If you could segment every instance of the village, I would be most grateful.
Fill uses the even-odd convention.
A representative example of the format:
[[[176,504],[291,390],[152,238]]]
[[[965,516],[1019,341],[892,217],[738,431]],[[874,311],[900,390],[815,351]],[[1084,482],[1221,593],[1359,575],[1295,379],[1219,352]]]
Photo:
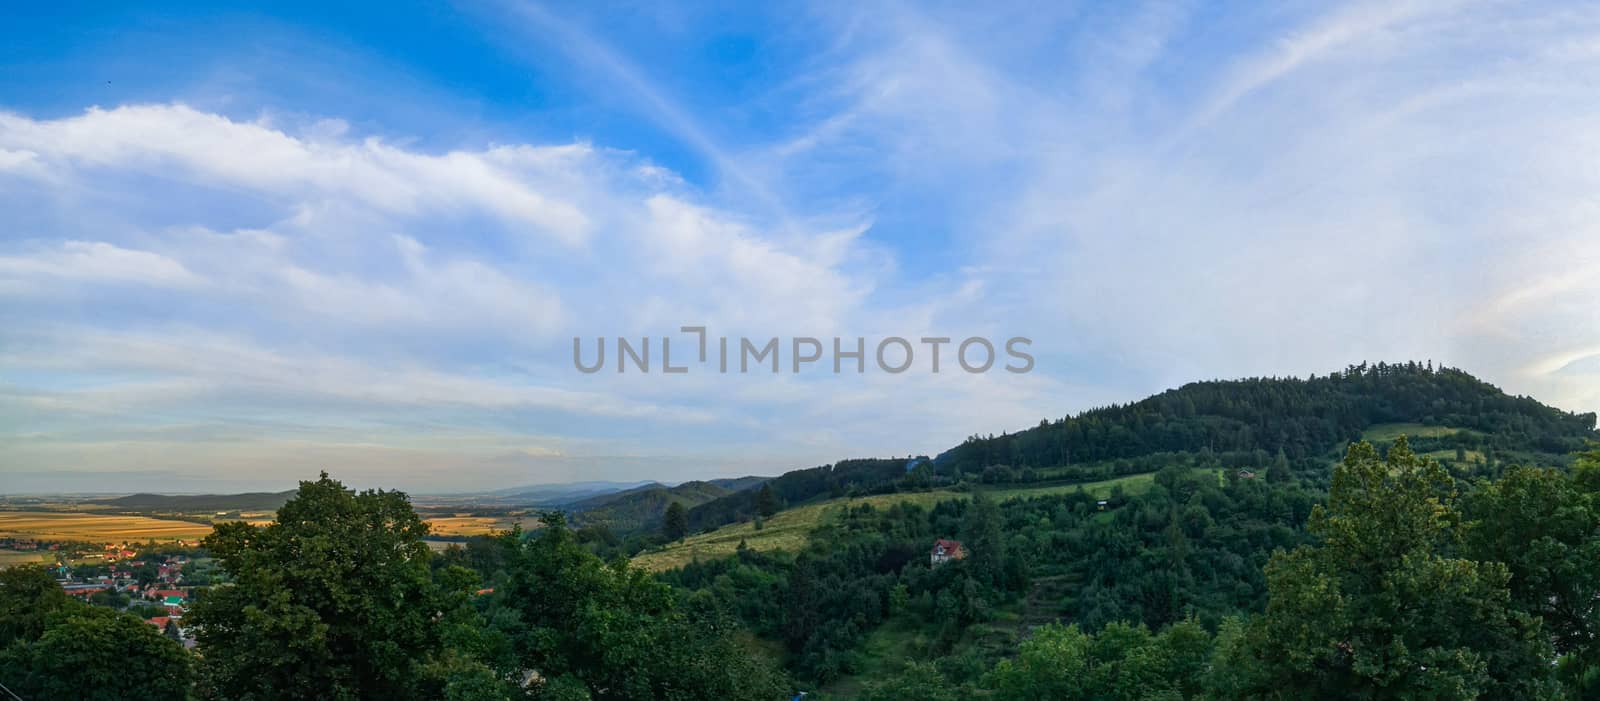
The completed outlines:
[[[210,558],[205,557],[198,541],[176,541],[165,543],[122,542],[98,544],[78,542],[51,542],[26,538],[0,538],[0,549],[21,552],[38,551],[64,592],[87,603],[132,613],[189,649],[195,646],[194,635],[183,626],[183,618],[198,588],[215,583],[220,572]]]

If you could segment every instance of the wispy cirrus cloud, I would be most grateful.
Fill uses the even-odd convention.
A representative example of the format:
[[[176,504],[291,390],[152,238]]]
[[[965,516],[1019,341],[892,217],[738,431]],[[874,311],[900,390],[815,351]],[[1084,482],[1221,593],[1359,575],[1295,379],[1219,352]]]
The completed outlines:
[[[1600,410],[1596,192],[1600,101],[1580,78],[1600,68],[1600,11],[1573,5],[1421,2],[1214,10],[1163,0],[1114,7],[809,4],[803,11],[710,17],[689,7],[599,18],[594,7],[507,7],[471,15],[483,34],[510,46],[500,57],[534,87],[505,88],[495,110],[523,111],[540,129],[487,129],[403,134],[343,104],[264,104],[194,95],[53,111],[0,102],[0,205],[17,220],[0,235],[0,426],[9,450],[0,471],[180,469],[192,479],[230,469],[294,475],[335,460],[379,483],[389,465],[403,486],[545,481],[571,475],[677,478],[785,469],[847,456],[938,451],[973,433],[997,432],[1203,377],[1324,372],[1365,359],[1435,359],[1575,411]],[[570,369],[571,337],[661,336],[687,323],[731,336],[1031,335],[1040,363],[1031,375],[583,375]],[[442,82],[422,94],[467,89]]]

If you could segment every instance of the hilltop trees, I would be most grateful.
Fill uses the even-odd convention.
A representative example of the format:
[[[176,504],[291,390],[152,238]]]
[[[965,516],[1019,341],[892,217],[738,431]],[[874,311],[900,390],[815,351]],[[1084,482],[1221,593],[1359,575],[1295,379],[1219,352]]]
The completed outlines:
[[[1538,620],[1512,608],[1507,566],[1452,556],[1462,528],[1454,481],[1436,462],[1414,456],[1402,437],[1382,460],[1369,443],[1354,444],[1334,473],[1327,504],[1314,509],[1309,528],[1322,542],[1274,557],[1267,570],[1270,603],[1237,643],[1239,655],[1230,661],[1244,696],[1264,698],[1544,698],[1551,692],[1546,671],[1551,649],[1540,633]]]
[[[1592,435],[1596,415],[1566,413],[1525,397],[1513,397],[1463,371],[1414,363],[1360,365],[1310,379],[1266,378],[1192,383],[1134,403],[1091,410],[1013,434],[971,439],[940,457],[939,470],[953,474],[976,473],[993,464],[1017,468],[1063,466],[1137,457],[1166,452],[1284,452],[1290,461],[1318,455],[1356,437],[1369,425],[1394,422],[1418,422],[1470,429],[1484,437],[1459,436],[1450,440],[1477,440],[1473,448],[1531,450],[1554,457],[1582,448],[1581,435]]]
[[[402,493],[390,491],[353,492],[324,474],[315,482],[302,482],[296,494],[278,512],[276,522],[262,527],[240,522],[220,524],[204,544],[233,576],[234,586],[214,588],[190,612],[204,656],[202,669],[206,685],[221,698],[284,699],[431,698],[438,691],[424,679],[425,663],[443,652],[441,613],[452,609],[451,595],[462,596],[436,585],[429,567],[430,554],[422,539],[428,530]]]

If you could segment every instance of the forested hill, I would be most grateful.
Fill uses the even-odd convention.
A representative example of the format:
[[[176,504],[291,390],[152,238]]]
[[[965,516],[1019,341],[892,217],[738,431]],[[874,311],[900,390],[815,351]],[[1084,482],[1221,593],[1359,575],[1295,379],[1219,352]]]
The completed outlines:
[[[970,439],[933,459],[855,459],[787,473],[768,483],[781,505],[792,506],[820,497],[919,489],[971,480],[993,483],[1090,480],[1156,471],[1180,457],[1201,454],[1203,463],[1229,467],[1268,468],[1280,455],[1299,472],[1324,476],[1346,445],[1376,425],[1403,424],[1450,429],[1428,437],[1411,430],[1414,446],[1421,451],[1456,451],[1484,464],[1483,474],[1493,475],[1505,463],[1564,465],[1587,439],[1597,439],[1595,413],[1575,414],[1547,406],[1531,398],[1510,395],[1462,370],[1410,362],[1354,365],[1334,373],[1306,378],[1256,378],[1191,383],[1133,403],[1093,409],[1016,433]],[[755,517],[757,493],[752,490],[715,499],[688,510],[690,530],[701,530]]]
[[[935,459],[938,473],[958,475],[1001,464],[1018,469],[1051,467],[1139,457],[1162,452],[1284,452],[1291,460],[1331,455],[1375,424],[1412,423],[1469,430],[1455,441],[1470,449],[1516,456],[1531,453],[1558,458],[1581,448],[1585,438],[1595,438],[1595,413],[1576,414],[1549,407],[1529,397],[1511,396],[1461,370],[1409,362],[1402,364],[1360,364],[1325,376],[1196,382],[1133,403],[1090,410],[1013,434],[972,438]]]

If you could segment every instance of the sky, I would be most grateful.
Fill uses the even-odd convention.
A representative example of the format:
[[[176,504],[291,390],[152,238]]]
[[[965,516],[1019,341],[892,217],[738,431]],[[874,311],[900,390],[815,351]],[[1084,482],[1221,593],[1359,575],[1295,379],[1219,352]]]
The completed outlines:
[[[1364,361],[1432,360],[1573,412],[1600,411],[1600,6],[1575,2],[662,3],[398,2],[382,5],[307,3],[34,4],[6,11],[0,46],[0,493],[284,489],[325,469],[348,484],[438,493],[592,479],[669,481],[781,472],[853,457],[935,454],[960,442],[1204,379],[1322,374]],[[722,372],[693,358],[697,325],[711,338],[780,339],[781,371]],[[651,370],[578,372],[572,354],[621,337],[655,343]],[[832,353],[793,372],[792,338],[866,342],[866,371],[832,373]],[[975,374],[952,364],[954,344],[975,336],[1001,348],[995,368]],[[885,373],[872,362],[875,343],[893,335],[914,343],[912,369]],[[1026,336],[1031,372],[1006,372],[1003,343]],[[924,337],[951,337],[940,373],[932,372]],[[661,338],[689,372],[661,372]]]

